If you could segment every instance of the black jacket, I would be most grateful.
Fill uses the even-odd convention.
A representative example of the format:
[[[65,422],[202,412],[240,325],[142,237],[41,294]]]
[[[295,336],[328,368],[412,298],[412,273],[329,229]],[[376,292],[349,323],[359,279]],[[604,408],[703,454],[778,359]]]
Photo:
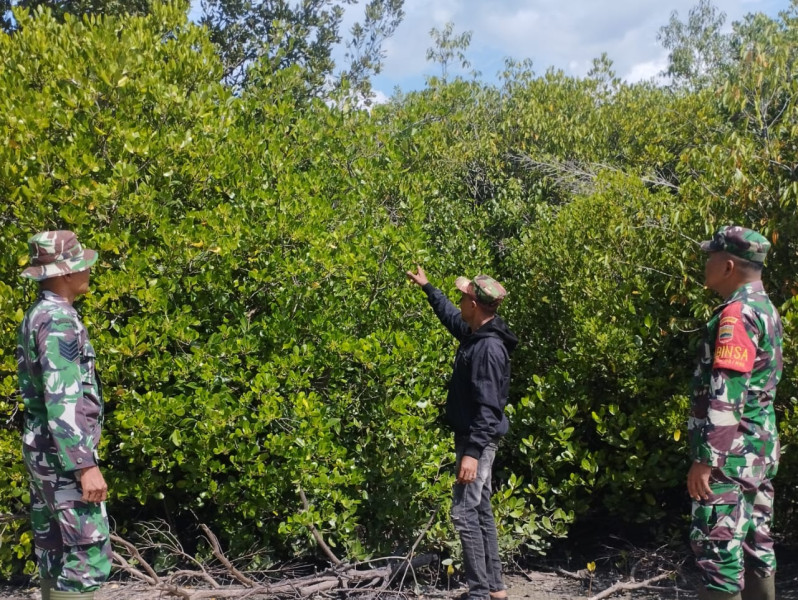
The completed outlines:
[[[461,319],[460,312],[442,292],[430,284],[426,284],[423,288],[430,304],[440,320],[460,343],[454,362],[446,403],[446,418],[457,439],[465,443],[464,454],[476,458],[480,457],[484,447],[507,433],[509,426],[504,410],[509,394],[510,370],[510,355],[519,341],[498,315],[475,332]]]

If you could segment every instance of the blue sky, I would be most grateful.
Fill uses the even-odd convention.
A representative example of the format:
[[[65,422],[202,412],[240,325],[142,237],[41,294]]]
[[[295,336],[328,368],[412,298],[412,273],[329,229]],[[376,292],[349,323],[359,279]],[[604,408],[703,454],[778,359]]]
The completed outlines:
[[[542,73],[551,66],[577,76],[587,74],[593,59],[606,52],[613,61],[616,73],[628,81],[638,81],[655,76],[667,66],[667,54],[656,39],[659,28],[668,23],[672,12],[677,11],[681,20],[686,20],[689,11],[699,0],[404,0],[405,17],[394,36],[384,43],[385,58],[383,72],[372,80],[379,97],[391,96],[396,86],[405,91],[424,88],[426,76],[439,74],[439,68],[426,60],[426,50],[432,45],[429,33],[433,27],[440,29],[448,22],[454,22],[456,32],[472,31],[472,39],[467,55],[474,69],[480,71],[484,80],[492,81],[503,66],[505,58],[532,59],[535,72]],[[714,4],[727,14],[727,26],[751,12],[761,12],[773,16],[789,7],[790,0],[714,0]],[[360,16],[364,0],[347,11],[347,20],[350,24]]]
[[[630,81],[648,79],[667,67],[667,53],[656,40],[660,26],[667,24],[673,11],[677,11],[681,20],[686,20],[689,11],[699,0],[405,0],[406,17],[394,36],[383,46],[386,54],[383,72],[374,79],[374,88],[389,96],[396,85],[405,91],[423,87],[425,75],[436,74],[435,66],[426,61],[426,49],[432,45],[429,32],[432,27],[442,28],[448,21],[454,22],[456,31],[471,30],[472,38],[467,56],[472,64],[489,82],[502,69],[505,57],[532,59],[534,71],[541,74],[551,65],[573,75],[585,75],[595,58],[606,52],[613,61],[617,75]],[[763,12],[773,17],[790,6],[789,0],[715,0],[714,4],[727,14],[727,26],[751,12]]]

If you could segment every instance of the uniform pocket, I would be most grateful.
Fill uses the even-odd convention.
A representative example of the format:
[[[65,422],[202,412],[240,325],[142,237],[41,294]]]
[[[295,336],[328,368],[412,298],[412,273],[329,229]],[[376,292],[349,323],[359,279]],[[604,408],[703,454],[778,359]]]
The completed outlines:
[[[109,537],[109,526],[104,503],[91,503],[75,502],[72,507],[57,511],[57,518],[63,541],[65,546],[84,546],[104,541]]]
[[[702,504],[694,503],[690,536],[691,545],[698,556],[702,556],[712,549],[716,549],[735,539],[739,523],[740,507],[736,504]]]
[[[692,521],[690,539],[694,548],[709,544],[714,545],[719,542],[725,542],[733,540],[740,522],[742,494],[740,486],[734,482],[726,481],[710,481],[710,487],[712,492],[708,499],[698,502],[693,502]]]
[[[710,482],[710,488],[712,492],[707,500],[702,502],[707,505],[716,505],[737,504],[741,492],[739,487],[736,483],[722,482]]]

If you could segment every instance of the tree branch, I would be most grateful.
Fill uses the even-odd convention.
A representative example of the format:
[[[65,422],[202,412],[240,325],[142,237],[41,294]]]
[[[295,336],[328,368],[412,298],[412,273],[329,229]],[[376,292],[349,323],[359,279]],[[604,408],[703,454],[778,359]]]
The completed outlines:
[[[156,584],[160,583],[160,579],[154,570],[143,558],[135,546],[117,535],[111,534],[110,539],[113,542],[124,547],[129,552],[130,556],[138,562]]]
[[[146,575],[128,563],[128,561],[116,552],[112,552],[112,557],[121,569],[136,578],[150,585],[156,585],[157,581]]]
[[[236,580],[248,587],[252,587],[257,586],[257,583],[240,572],[224,554],[219,543],[218,539],[205,524],[199,524],[211,545],[213,554]]]
[[[378,586],[387,580],[393,580],[398,573],[396,564],[358,570],[364,563],[343,564],[340,560],[337,568],[310,575],[269,583],[260,583],[241,573],[223,553],[218,539],[206,525],[200,525],[211,546],[214,557],[224,566],[225,570],[209,571],[203,563],[185,554],[178,542],[170,533],[152,528],[145,530],[145,541],[152,542],[153,532],[166,536],[170,543],[151,546],[171,553],[170,557],[191,562],[197,566],[199,570],[181,569],[159,578],[151,566],[142,558],[139,550],[132,544],[116,535],[112,536],[113,541],[124,548],[141,566],[146,573],[130,564],[127,559],[114,552],[115,565],[133,577],[164,593],[171,594],[187,600],[232,599],[242,600],[257,595],[263,595],[275,598],[304,598],[337,590],[347,593],[358,590],[380,593]],[[433,562],[438,555],[428,554],[413,557],[416,548],[433,521],[432,517],[407,556],[403,558],[398,570],[414,569]],[[201,588],[182,587],[177,581],[182,578],[199,580],[209,585]],[[238,583],[234,585],[228,584],[231,574]],[[390,559],[382,558],[366,562]],[[218,574],[219,580],[214,579]]]
[[[335,566],[341,566],[342,562],[332,551],[314,525],[311,523],[309,527],[314,538],[321,549]],[[299,494],[303,504],[303,511],[306,512],[310,509],[310,506],[306,496],[302,488],[299,488]]]
[[[640,582],[619,582],[597,594],[589,598],[588,600],[602,600],[620,592],[628,591],[647,587],[656,582],[672,577],[675,573],[675,571],[667,571],[656,576]]]

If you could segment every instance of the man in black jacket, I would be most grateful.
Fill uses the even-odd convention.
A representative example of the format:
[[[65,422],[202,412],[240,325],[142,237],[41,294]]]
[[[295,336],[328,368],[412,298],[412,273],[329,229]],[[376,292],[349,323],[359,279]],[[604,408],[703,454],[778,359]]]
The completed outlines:
[[[461,294],[459,309],[439,290],[429,283],[420,265],[415,273],[407,271],[408,278],[423,289],[431,306],[442,323],[460,343],[455,358],[446,401],[446,420],[455,433],[456,469],[457,477],[453,492],[452,520],[461,538],[465,573],[469,588],[469,598],[474,600],[501,599],[507,596],[502,578],[496,527],[490,502],[492,466],[499,439],[507,433],[509,425],[504,413],[509,391],[510,369],[509,356],[519,341],[495,311],[507,293],[500,283],[485,275],[479,275],[472,280],[460,276],[455,284]]]

